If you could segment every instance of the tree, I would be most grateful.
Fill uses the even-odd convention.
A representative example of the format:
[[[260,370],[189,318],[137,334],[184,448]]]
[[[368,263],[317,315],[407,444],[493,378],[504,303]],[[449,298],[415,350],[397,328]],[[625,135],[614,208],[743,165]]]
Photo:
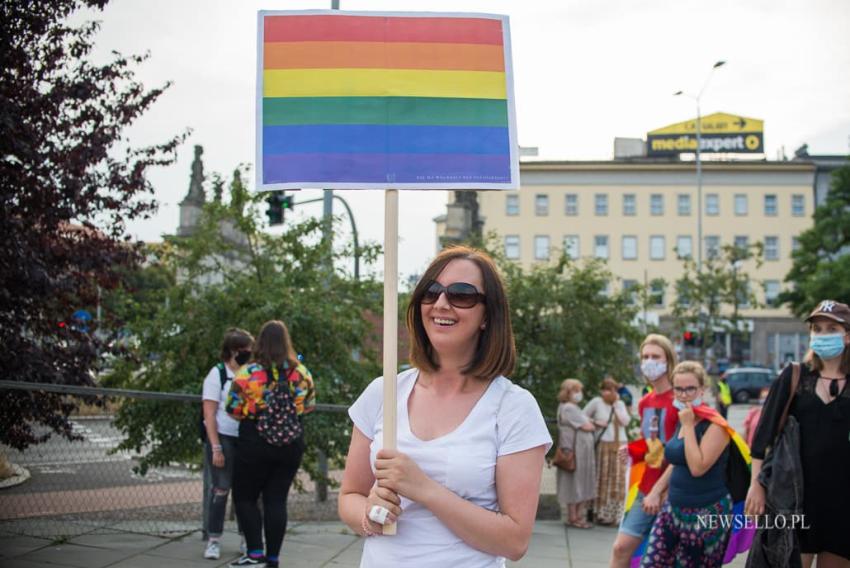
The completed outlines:
[[[787,304],[797,316],[804,317],[819,302],[825,299],[831,299],[846,303],[850,302],[850,162],[833,173],[830,190],[825,201],[814,213],[814,225],[799,236],[800,248],[792,253],[793,262],[792,267],[784,280],[791,285],[790,289],[780,294],[779,301]]]
[[[128,329],[136,339],[135,361],[118,367],[108,380],[109,385],[153,391],[199,393],[202,379],[217,360],[221,337],[227,328],[237,326],[256,334],[266,320],[281,319],[289,326],[294,345],[315,378],[319,403],[351,404],[380,370],[374,348],[379,344],[366,314],[380,312],[380,284],[372,280],[356,280],[334,270],[327,259],[351,259],[352,249],[329,250],[331,240],[322,239],[323,220],[314,219],[287,225],[283,234],[268,234],[258,222],[265,196],[248,194],[238,169],[230,186],[230,202],[213,201],[206,204],[195,232],[190,237],[172,237],[144,270],[174,275],[174,284],[149,289],[149,309],[139,310],[132,305],[121,316],[128,320]],[[141,469],[173,462],[194,462],[201,456],[197,435],[197,406],[135,400],[122,404],[115,423],[127,436],[120,448],[146,451],[141,460]],[[331,461],[341,466],[351,432],[347,415],[318,412],[308,418],[306,470],[317,478],[316,452],[322,449]],[[368,245],[361,251],[367,262],[374,262],[379,248]],[[135,291],[120,290],[116,296],[138,295]],[[126,306],[125,302],[116,299],[115,306]]]
[[[736,336],[740,333],[747,334],[741,327],[740,307],[758,309],[761,305],[748,275],[743,269],[744,262],[753,261],[756,269],[762,265],[763,249],[761,242],[743,247],[725,244],[717,254],[708,254],[700,271],[692,257],[683,258],[683,274],[675,283],[677,298],[672,311],[681,335],[687,331],[696,332],[700,361],[705,361],[707,352],[714,345],[715,332],[719,329]]]
[[[118,285],[126,267],[138,261],[138,247],[125,237],[125,222],[147,216],[156,208],[146,173],[151,166],[172,164],[180,136],[159,145],[137,148],[128,146],[123,130],[148,109],[168,85],[148,91],[134,79],[133,68],[146,58],[114,55],[109,62],[98,66],[88,60],[98,26],[94,22],[71,28],[64,20],[77,9],[85,7],[101,9],[107,0],[13,0],[0,4],[0,149],[0,224],[4,232],[0,245],[0,291],[0,360],[7,379],[73,385],[91,385],[102,347],[93,334],[72,326],[58,327],[78,308],[93,308],[100,291]],[[1,391],[0,442],[21,449],[48,438],[51,430],[73,439],[68,416],[75,406],[59,395],[18,391]]]
[[[491,255],[495,258],[506,282],[518,355],[517,365],[512,379],[533,393],[546,414],[553,414],[556,395],[563,379],[573,377],[582,380],[588,392],[594,393],[607,373],[624,382],[633,382],[636,347],[640,340],[640,332],[632,324],[638,311],[632,296],[635,290],[608,293],[612,277],[602,261],[590,260],[582,264],[575,263],[563,254],[555,263],[540,264],[527,271],[518,264],[504,257],[493,237],[488,240]]]

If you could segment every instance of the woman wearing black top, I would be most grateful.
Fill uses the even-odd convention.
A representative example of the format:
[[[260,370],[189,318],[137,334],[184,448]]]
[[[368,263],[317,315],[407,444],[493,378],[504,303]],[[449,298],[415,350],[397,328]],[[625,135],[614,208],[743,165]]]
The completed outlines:
[[[811,332],[811,348],[801,368],[800,381],[788,412],[799,422],[801,459],[803,471],[803,511],[805,515],[805,527],[798,530],[804,568],[810,568],[816,554],[818,568],[850,568],[850,444],[850,390],[847,386],[850,367],[850,308],[845,304],[827,300],[820,303],[807,319]],[[752,477],[745,508],[746,514],[757,515],[764,513],[765,489],[757,480],[767,448],[774,441],[782,412],[790,395],[792,368],[788,365],[770,389],[752,446]]]

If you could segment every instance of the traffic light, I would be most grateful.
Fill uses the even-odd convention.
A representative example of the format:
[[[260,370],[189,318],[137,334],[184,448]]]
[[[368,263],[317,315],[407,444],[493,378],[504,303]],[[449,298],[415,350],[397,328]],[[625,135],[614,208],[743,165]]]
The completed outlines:
[[[283,190],[271,191],[266,200],[268,206],[266,214],[269,220],[269,225],[274,226],[282,224],[284,220],[284,211],[293,209],[294,205],[293,197],[285,195]]]
[[[697,346],[699,343],[699,339],[697,334],[691,331],[685,331],[683,334],[683,341],[684,345],[689,346]]]

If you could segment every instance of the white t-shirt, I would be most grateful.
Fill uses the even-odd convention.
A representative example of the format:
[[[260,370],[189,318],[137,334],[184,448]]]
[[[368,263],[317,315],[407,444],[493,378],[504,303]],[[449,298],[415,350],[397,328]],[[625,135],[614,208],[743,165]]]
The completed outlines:
[[[495,481],[495,470],[497,457],[544,445],[548,451],[552,441],[537,403],[530,393],[501,375],[493,380],[465,420],[454,431],[430,441],[421,441],[411,432],[408,414],[408,399],[418,376],[418,370],[413,368],[398,375],[397,438],[398,450],[410,456],[429,477],[464,498],[484,508],[495,511],[499,510]],[[428,568],[462,567],[467,568],[503,567],[506,559],[479,551],[466,544],[424,506],[402,497],[400,502],[404,513],[399,517],[397,535],[386,537],[378,536],[366,539],[360,568],[394,568],[401,566]],[[382,447],[383,397],[383,377],[373,381],[349,409],[349,415],[359,430],[371,440],[370,459],[373,469],[377,451]]]
[[[210,400],[218,402],[218,406],[216,416],[217,432],[229,436],[238,437],[239,426],[239,422],[231,417],[226,413],[225,408],[227,397],[232,381],[234,377],[234,373],[225,365],[227,380],[222,389],[219,368],[214,366],[203,381],[202,400]]]
[[[619,440],[616,441],[626,442],[625,428],[628,424],[629,420],[629,416],[624,403],[622,400],[616,400],[613,405],[615,415],[611,417],[612,406],[604,401],[601,397],[594,397],[587,405],[584,409],[584,413],[593,421],[598,422],[604,421],[608,424],[604,432],[601,436],[601,441],[608,442],[615,441],[615,426],[614,421],[619,422]],[[595,436],[599,436],[597,429]]]

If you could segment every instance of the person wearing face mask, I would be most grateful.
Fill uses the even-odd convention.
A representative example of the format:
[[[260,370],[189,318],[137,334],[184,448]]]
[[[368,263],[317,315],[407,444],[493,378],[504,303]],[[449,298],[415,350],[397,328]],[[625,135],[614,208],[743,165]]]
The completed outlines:
[[[612,525],[620,521],[623,510],[623,504],[625,497],[625,465],[617,456],[618,448],[627,438],[625,429],[631,418],[624,403],[618,395],[618,384],[611,377],[606,377],[601,383],[600,396],[593,398],[584,409],[584,413],[590,418],[597,430],[595,435],[597,495],[593,507],[595,522],[602,525]]]
[[[619,448],[618,453],[623,463],[631,459],[624,515],[613,547],[610,562],[611,568],[629,568],[632,557],[651,529],[658,507],[644,503],[644,499],[664,472],[667,466],[664,456],[664,446],[672,437],[678,421],[678,414],[673,404],[674,397],[668,373],[676,366],[677,361],[673,344],[667,337],[657,334],[649,334],[639,348],[641,373],[652,387],[651,391],[643,396],[638,403],[641,437]]]
[[[210,370],[203,382],[202,399],[205,438],[204,455],[203,532],[207,538],[204,553],[205,559],[219,559],[221,554],[220,547],[227,501],[233,478],[233,467],[239,428],[238,422],[229,416],[225,410],[227,395],[236,371],[250,360],[254,339],[248,332],[237,328],[230,328],[225,332],[221,347],[221,361]]]
[[[571,473],[558,468],[556,481],[558,497],[565,523],[569,526],[585,529],[593,527],[587,520],[587,509],[596,496],[595,436],[596,427],[590,418],[584,414],[578,405],[583,399],[583,384],[578,379],[566,379],[562,384],[558,394],[559,405],[557,414],[559,435],[559,445],[563,451],[575,451],[576,468]]]
[[[665,459],[670,465],[645,498],[644,505],[658,511],[641,562],[641,567],[654,568],[661,566],[697,566],[709,568],[718,568],[722,566],[732,528],[722,523],[699,523],[696,519],[728,516],[732,511],[732,501],[725,476],[731,430],[718,412],[703,404],[702,399],[706,378],[705,369],[698,363],[689,361],[678,364],[672,372],[674,397],[673,405],[677,409],[680,424],[664,449]],[[662,497],[665,491],[669,493],[666,500]]]
[[[806,318],[810,331],[810,349],[800,367],[799,383],[795,392],[791,394],[792,366],[788,365],[771,385],[752,444],[752,476],[746,503],[746,512],[754,516],[765,512],[765,489],[758,481],[766,451],[778,434],[779,422],[787,401],[793,396],[788,414],[794,416],[799,425],[803,491],[803,510],[807,529],[797,528],[803,568],[810,568],[816,555],[818,568],[850,568],[850,542],[847,516],[850,509],[850,389],[847,385],[850,371],[850,308],[847,304],[825,299]]]

